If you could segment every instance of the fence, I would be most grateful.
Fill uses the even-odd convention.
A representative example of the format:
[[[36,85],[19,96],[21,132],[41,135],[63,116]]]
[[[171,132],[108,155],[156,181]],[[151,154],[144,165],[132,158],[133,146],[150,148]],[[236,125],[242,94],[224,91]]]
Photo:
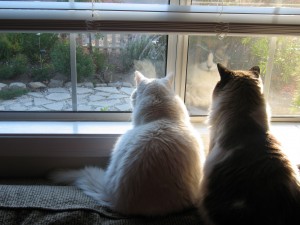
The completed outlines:
[[[87,46],[87,47],[91,45],[93,47],[102,49],[107,52],[109,53],[113,52],[115,53],[119,53],[121,48],[123,48],[131,36],[130,34],[81,34],[83,35],[78,35],[77,42],[83,46]]]

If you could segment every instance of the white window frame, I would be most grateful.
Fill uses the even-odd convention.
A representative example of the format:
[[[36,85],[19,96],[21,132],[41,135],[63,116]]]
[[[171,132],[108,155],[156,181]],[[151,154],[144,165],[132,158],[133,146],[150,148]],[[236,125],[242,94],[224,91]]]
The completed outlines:
[[[223,25],[229,23],[234,35],[243,35],[238,28],[248,22],[249,27],[253,22],[257,23],[261,35],[284,34],[300,35],[300,9],[286,8],[279,9],[273,8],[253,8],[239,7],[244,14],[236,14],[236,7],[222,7],[222,13],[220,7],[191,6],[191,0],[170,0],[173,5],[111,4],[56,2],[0,1],[0,32],[36,32],[49,31],[38,22],[43,21],[63,20],[68,24],[73,24],[74,20],[78,20],[79,28],[75,29],[71,26],[61,28],[70,33],[86,32],[86,27],[81,25],[88,22],[91,32],[97,31],[116,32],[125,32],[123,27],[110,26],[106,21],[123,22],[124,20],[131,21],[135,26],[134,30],[125,27],[127,32],[156,32],[168,35],[168,47],[167,72],[176,72],[175,91],[184,100],[188,47],[188,38],[190,34],[216,34],[212,27]],[[69,112],[0,112],[0,141],[1,145],[0,154],[0,177],[17,177],[40,176],[55,168],[72,167],[80,167],[86,165],[104,166],[117,138],[131,127],[130,120],[130,113],[115,113],[107,112],[103,113]],[[285,130],[297,133],[300,128],[295,122],[300,121],[299,117],[273,118],[273,121],[292,121],[284,124]],[[200,124],[200,130],[202,137],[207,135],[207,127]],[[192,122],[202,122],[206,117],[192,117]],[[5,27],[3,21],[9,21],[17,27]],[[242,31],[251,35],[251,29]],[[268,24],[273,29],[264,29]],[[63,31],[53,29],[53,33]],[[147,27],[143,27],[142,23],[147,23]],[[76,75],[72,78],[76,80]]]
[[[191,0],[180,1],[172,0],[170,5],[98,3],[66,2],[39,2],[17,1],[0,1],[0,23],[0,32],[41,32],[46,31],[59,32],[63,31],[71,33],[72,41],[72,33],[84,32],[88,31],[93,32],[154,32],[168,35],[168,43],[167,72],[175,72],[176,76],[175,91],[183,100],[185,95],[185,87],[188,47],[188,34],[216,34],[216,27],[222,30],[222,26],[230,26],[229,32],[238,35],[251,34],[254,25],[258,28],[256,32],[261,35],[279,35],[283,34],[300,35],[300,8],[252,7],[212,6],[191,6]],[[0,120],[32,120],[105,121],[130,121],[130,113],[116,112],[76,112],[76,75],[74,57],[75,53],[73,49],[71,56],[73,90],[74,112],[0,112]],[[290,116],[271,119],[277,121],[300,121],[299,116]],[[192,121],[202,121],[206,117],[200,116],[192,117]],[[15,24],[12,27],[3,24]],[[124,21],[131,26],[124,26]],[[64,25],[60,25],[61,21],[65,21]],[[71,49],[75,43],[71,41]],[[41,22],[48,22],[41,26]],[[70,26],[75,22],[77,26]],[[264,88],[268,90],[269,84]],[[268,82],[270,77],[266,77]],[[56,25],[53,28],[52,23]]]

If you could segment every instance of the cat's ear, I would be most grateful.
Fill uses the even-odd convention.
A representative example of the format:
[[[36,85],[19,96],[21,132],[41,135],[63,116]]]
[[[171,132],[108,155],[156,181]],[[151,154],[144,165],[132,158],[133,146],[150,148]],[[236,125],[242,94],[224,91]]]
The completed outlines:
[[[172,87],[174,81],[175,75],[174,77],[174,73],[169,73],[166,75],[167,76],[163,78],[166,83],[169,87]]]
[[[135,71],[135,78],[136,86],[138,86],[140,84],[142,80],[146,79],[144,75],[138,71]]]
[[[220,63],[217,64],[218,69],[221,79],[221,81],[229,80],[227,79],[230,78],[232,76],[232,72],[223,65]]]
[[[253,75],[256,75],[257,79],[258,78],[260,74],[260,70],[259,66],[255,66],[251,68],[250,71],[251,71],[255,74]]]

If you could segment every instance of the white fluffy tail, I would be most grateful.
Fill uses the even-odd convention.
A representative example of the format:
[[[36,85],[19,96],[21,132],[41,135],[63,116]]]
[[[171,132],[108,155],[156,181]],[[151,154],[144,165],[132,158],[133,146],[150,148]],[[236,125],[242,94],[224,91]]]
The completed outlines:
[[[74,185],[81,189],[87,195],[91,197],[100,203],[109,206],[109,204],[105,198],[104,188],[105,186],[104,182],[105,183],[104,179],[105,171],[99,168],[95,167],[86,167],[86,168],[78,170],[65,170],[57,171],[51,174],[50,173],[50,178],[53,182],[61,184],[69,184]]]

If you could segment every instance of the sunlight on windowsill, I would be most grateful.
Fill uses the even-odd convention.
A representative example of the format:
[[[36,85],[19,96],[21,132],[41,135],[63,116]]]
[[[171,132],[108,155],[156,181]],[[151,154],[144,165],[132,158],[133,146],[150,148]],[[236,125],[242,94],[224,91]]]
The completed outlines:
[[[26,122],[22,121],[0,121],[0,136],[28,136],[28,135],[33,137],[40,135],[62,135],[62,137],[65,135],[92,135],[115,134],[119,135],[124,133],[133,126],[128,122],[49,122],[51,121],[44,122],[30,121]],[[273,122],[271,128],[272,131],[282,144],[287,153],[293,162],[300,165],[300,123],[286,122]],[[207,125],[200,123],[194,123],[195,127],[202,136],[205,148],[207,149],[208,145],[208,132]]]

